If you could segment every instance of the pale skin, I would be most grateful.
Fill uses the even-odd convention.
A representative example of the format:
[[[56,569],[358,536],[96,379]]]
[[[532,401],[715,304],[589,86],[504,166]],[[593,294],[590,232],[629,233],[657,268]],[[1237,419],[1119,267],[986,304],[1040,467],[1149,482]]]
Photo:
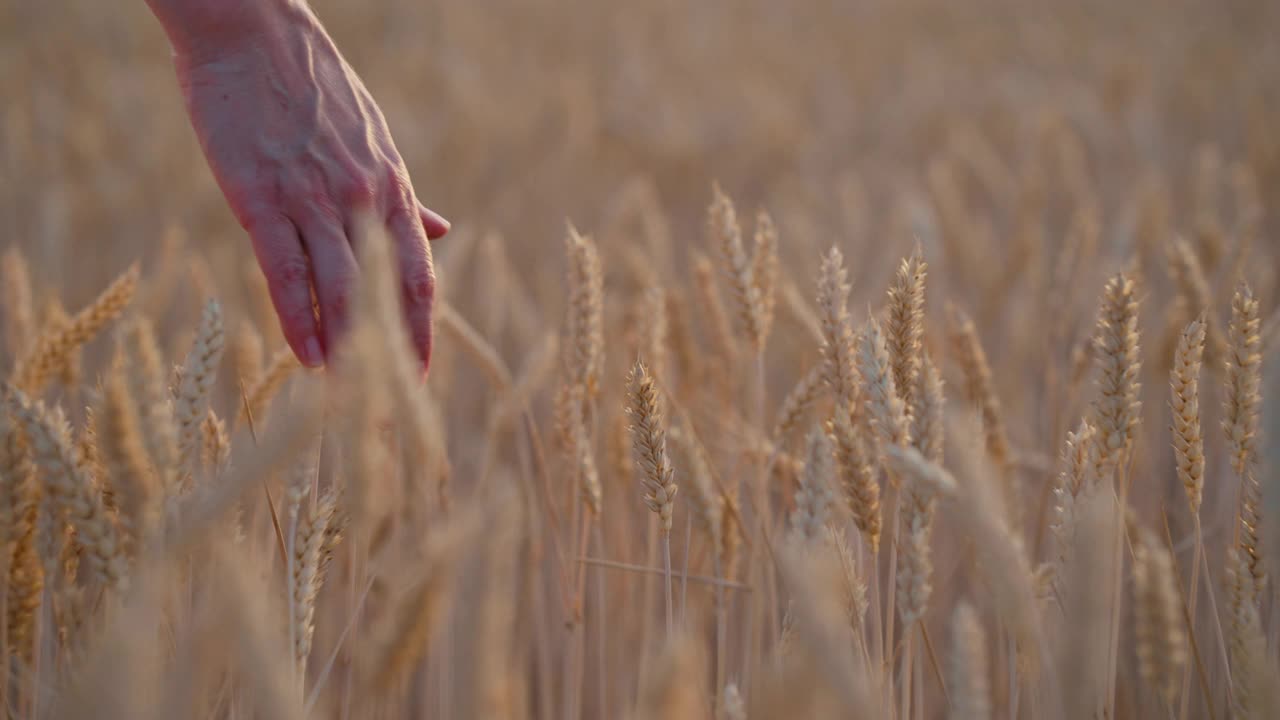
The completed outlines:
[[[431,351],[431,315],[435,284],[429,241],[445,235],[450,223],[419,202],[380,109],[303,0],[146,0],[171,41],[177,75],[189,115],[209,165],[235,217],[248,234],[265,277],[285,339],[304,366],[324,365],[348,325],[351,300],[360,274],[351,230],[356,218],[372,213],[383,222],[395,248],[405,320],[425,372]]]

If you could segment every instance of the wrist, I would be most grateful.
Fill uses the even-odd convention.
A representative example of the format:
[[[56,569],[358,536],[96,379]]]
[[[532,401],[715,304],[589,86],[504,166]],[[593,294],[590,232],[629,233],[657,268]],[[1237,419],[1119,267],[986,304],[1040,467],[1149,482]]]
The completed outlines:
[[[303,0],[147,0],[169,39],[177,64],[190,68],[248,48],[259,48],[284,36],[300,26],[319,26]]]

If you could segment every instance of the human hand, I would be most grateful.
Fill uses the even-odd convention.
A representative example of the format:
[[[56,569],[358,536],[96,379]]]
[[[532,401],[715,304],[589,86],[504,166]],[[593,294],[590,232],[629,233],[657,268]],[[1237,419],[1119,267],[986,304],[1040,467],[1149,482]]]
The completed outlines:
[[[315,368],[325,363],[349,321],[350,303],[359,274],[352,230],[355,217],[371,211],[384,220],[396,253],[405,319],[425,371],[431,351],[431,315],[435,284],[429,240],[445,235],[450,223],[417,201],[404,163],[393,142],[381,110],[308,8],[296,0],[152,0],[152,5],[174,44],[176,69],[190,117],[212,171],[235,216],[249,234],[288,344],[302,363]],[[312,289],[320,312],[313,311]]]

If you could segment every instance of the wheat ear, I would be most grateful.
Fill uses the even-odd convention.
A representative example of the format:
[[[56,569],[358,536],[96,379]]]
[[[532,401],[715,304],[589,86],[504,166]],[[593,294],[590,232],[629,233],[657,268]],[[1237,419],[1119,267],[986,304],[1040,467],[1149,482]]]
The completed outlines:
[[[1261,364],[1262,360],[1258,301],[1247,284],[1241,282],[1233,297],[1226,367],[1226,381],[1223,426],[1231,453],[1231,465],[1241,484],[1239,515],[1239,543],[1252,576],[1254,589],[1260,593],[1265,582],[1265,566],[1261,553],[1260,527],[1262,498],[1261,487],[1255,473],[1259,421]]]
[[[1139,663],[1139,671],[1144,681],[1156,690],[1168,707],[1172,705],[1187,657],[1186,637],[1183,625],[1181,604],[1170,554],[1150,532],[1145,532],[1136,550],[1133,568],[1136,653]]]
[[[880,324],[875,318],[870,318],[857,344],[857,366],[863,380],[863,391],[866,397],[866,407],[880,442],[885,445],[907,446],[910,441],[910,426],[906,408],[897,390],[885,337]]]
[[[9,246],[0,258],[0,319],[2,319],[3,339],[10,352],[16,355],[22,352],[33,338],[35,327],[29,266],[25,257],[17,246]]]
[[[218,302],[210,300],[205,306],[200,326],[193,345],[184,364],[175,404],[175,419],[177,430],[180,477],[185,479],[195,472],[199,461],[201,426],[206,417],[210,394],[224,347],[224,339],[222,313]]]
[[[634,455],[645,493],[643,498],[647,507],[658,516],[663,544],[664,566],[666,581],[666,612],[668,635],[674,630],[673,620],[670,560],[670,539],[674,510],[674,501],[678,488],[673,478],[674,472],[667,457],[666,440],[658,391],[652,375],[641,361],[637,360],[628,378],[628,411],[632,420],[631,431]]]
[[[125,356],[123,348],[118,348],[116,359],[103,382],[103,394],[100,410],[95,412],[100,450],[109,488],[115,493],[122,541],[128,551],[136,551],[146,540],[158,522],[160,491],[148,457],[135,399],[130,393],[124,373]]]
[[[565,341],[562,345],[565,368],[573,382],[583,387],[588,398],[596,398],[600,392],[604,358],[603,273],[598,250],[592,238],[581,234],[570,224],[566,238],[566,252],[568,259],[568,305],[565,324]]]
[[[764,348],[765,334],[763,323],[764,310],[759,287],[753,282],[752,263],[743,243],[741,231],[733,203],[716,185],[713,189],[713,199],[707,214],[708,232],[713,243],[719,249],[724,265],[724,273],[731,291],[736,311],[735,316],[739,332],[757,353]]]
[[[965,602],[960,602],[953,613],[951,626],[952,646],[948,664],[948,692],[952,704],[947,716],[948,720],[990,720],[992,716],[991,692],[988,676],[990,669],[986,637],[977,613],[972,606]]]
[[[692,258],[695,289],[699,304],[704,314],[703,320],[709,327],[704,329],[711,335],[711,343],[717,354],[727,363],[732,363],[737,353],[732,327],[716,285],[714,265],[702,252],[693,251]]]
[[[834,245],[823,258],[819,277],[817,303],[822,336],[823,376],[839,404],[851,409],[858,404],[859,391],[855,368],[853,335],[847,304],[847,297],[850,289],[842,254]]]
[[[845,500],[853,516],[856,525],[871,546],[873,556],[878,548],[881,532],[880,488],[876,478],[875,468],[862,439],[856,432],[847,409],[837,408],[828,424],[828,431],[833,440],[834,450]]]
[[[127,564],[121,546],[118,528],[107,512],[101,493],[77,460],[67,423],[58,410],[48,411],[40,401],[32,402],[20,391],[10,388],[9,406],[30,440],[35,463],[42,472],[45,487],[56,505],[64,511],[75,530],[80,544],[84,547],[89,569],[96,581],[122,591],[127,586]]]
[[[251,413],[256,425],[260,425],[271,401],[294,371],[301,366],[290,348],[286,347],[278,350],[273,354],[265,369],[255,375],[253,379],[246,381],[247,410],[242,406],[240,410],[240,419],[245,419],[246,412]]]
[[[1098,395],[1094,403],[1094,425],[1097,429],[1100,466],[1104,473],[1101,479],[1109,481],[1121,459],[1121,455],[1132,443],[1141,413],[1139,374],[1141,370],[1139,344],[1137,287],[1131,278],[1122,273],[1111,278],[1106,285],[1093,342],[1097,372]]]
[[[305,677],[306,664],[310,653],[313,635],[316,597],[322,580],[321,566],[327,528],[334,513],[336,497],[332,490],[322,494],[318,502],[307,506],[304,512],[299,516],[293,539],[292,588],[291,604],[294,627],[292,632],[294,657],[299,678]]]
[[[1199,403],[1199,378],[1206,337],[1206,323],[1202,317],[1191,322],[1181,333],[1176,347],[1171,377],[1171,400],[1173,445],[1178,477],[1184,487],[1192,515],[1198,515],[1203,493],[1205,462]]]
[[[173,405],[167,382],[165,364],[150,322],[138,317],[124,326],[121,343],[129,357],[125,369],[129,395],[137,402],[138,421],[144,445],[162,491],[169,492],[176,482],[179,461],[177,431],[173,418]]]
[[[805,542],[814,541],[821,537],[823,529],[827,522],[834,499],[832,487],[834,468],[832,443],[819,427],[814,427],[807,438],[804,469],[794,498],[795,508],[791,517],[791,530],[793,537]]]
[[[918,249],[900,264],[893,284],[888,291],[888,316],[886,322],[886,343],[890,357],[895,386],[908,414],[913,416],[917,401],[917,386],[923,363],[923,352],[925,285],[927,266]]]
[[[138,278],[138,265],[133,265],[107,287],[95,300],[60,327],[42,334],[36,341],[32,349],[19,361],[12,374],[12,384],[25,392],[35,394],[42,390],[52,376],[67,360],[73,352],[91,339],[110,322],[119,316],[135,294]]]
[[[751,260],[750,275],[751,284],[758,298],[760,313],[759,325],[763,339],[767,339],[772,329],[778,291],[779,262],[778,253],[778,231],[772,218],[765,210],[760,210],[756,216],[754,243]]]

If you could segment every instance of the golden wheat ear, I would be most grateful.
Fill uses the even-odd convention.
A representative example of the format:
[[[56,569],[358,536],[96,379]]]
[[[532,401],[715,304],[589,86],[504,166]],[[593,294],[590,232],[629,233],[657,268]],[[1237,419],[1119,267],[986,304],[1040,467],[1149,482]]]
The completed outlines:
[[[92,302],[73,317],[54,327],[46,329],[35,341],[31,350],[15,365],[10,381],[14,386],[28,393],[35,394],[40,392],[75,351],[91,339],[107,325],[121,315],[132,299],[137,288],[139,273],[138,265],[134,264],[114,281]]]

